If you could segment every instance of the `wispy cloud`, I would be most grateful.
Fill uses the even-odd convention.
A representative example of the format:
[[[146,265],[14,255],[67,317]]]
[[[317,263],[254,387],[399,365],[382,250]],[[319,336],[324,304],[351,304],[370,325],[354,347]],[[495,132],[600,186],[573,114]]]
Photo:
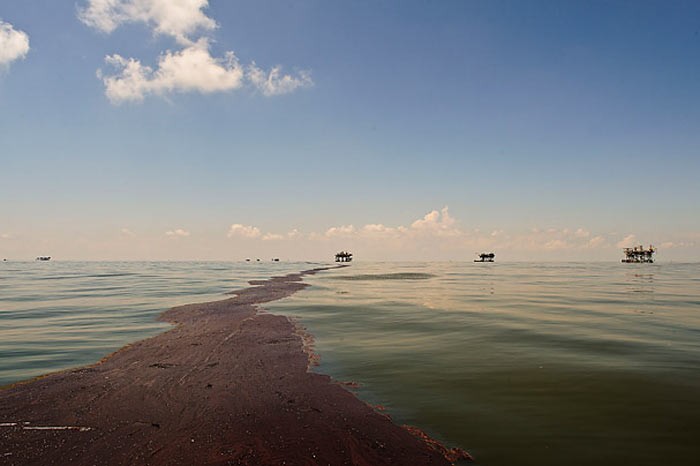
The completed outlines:
[[[213,56],[210,50],[210,39],[205,35],[217,28],[217,23],[203,12],[208,6],[208,0],[89,0],[86,7],[79,10],[79,17],[86,25],[109,34],[124,23],[142,23],[151,28],[154,34],[172,37],[182,48],[176,51],[167,51],[162,53],[155,68],[144,64],[140,60],[116,54],[106,55],[105,62],[115,69],[111,74],[100,69],[97,74],[104,84],[106,96],[114,104],[143,101],[148,96],[165,96],[175,93],[199,92],[203,94],[232,91],[247,85],[258,90],[265,96],[274,96],[288,93],[314,85],[309,70],[300,71],[297,75],[283,74],[279,65],[266,72],[254,62],[246,66],[241,65],[234,52],[228,51],[220,57]]]
[[[275,66],[268,73],[260,68],[254,63],[247,67],[247,72],[246,76],[249,82],[261,92],[264,96],[275,96],[290,93],[300,88],[305,88],[313,86],[313,82],[310,72],[306,70],[300,71],[297,76],[282,74],[280,66]]]
[[[357,229],[352,225],[343,225],[345,226],[331,227],[325,232],[325,236],[330,238],[333,237],[347,237],[355,234]]]
[[[165,235],[172,238],[184,237],[188,237],[190,236],[190,232],[183,229],[177,229],[173,230],[165,231]]]
[[[604,236],[598,235],[590,239],[587,244],[587,247],[592,248],[599,248],[604,246],[608,243]]]
[[[127,228],[121,228],[120,230],[120,234],[125,237],[129,237],[131,238],[137,236],[132,231]]]
[[[635,234],[630,234],[626,236],[615,245],[619,248],[632,247],[638,245],[638,241]]]
[[[660,246],[661,249],[680,249],[694,247],[695,243],[691,241],[665,241]]]
[[[29,40],[29,36],[23,31],[15,29],[12,24],[5,22],[0,19],[0,67],[7,67],[16,60],[22,59],[26,56],[30,49]]]
[[[268,233],[262,236],[262,241],[280,241],[286,239],[285,235],[273,233]]]

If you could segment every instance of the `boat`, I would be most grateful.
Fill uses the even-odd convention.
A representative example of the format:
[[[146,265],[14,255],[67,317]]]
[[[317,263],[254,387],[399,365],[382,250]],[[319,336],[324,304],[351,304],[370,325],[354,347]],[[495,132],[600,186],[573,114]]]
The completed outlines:
[[[49,261],[51,260],[51,256],[39,256],[34,260],[39,261]]]

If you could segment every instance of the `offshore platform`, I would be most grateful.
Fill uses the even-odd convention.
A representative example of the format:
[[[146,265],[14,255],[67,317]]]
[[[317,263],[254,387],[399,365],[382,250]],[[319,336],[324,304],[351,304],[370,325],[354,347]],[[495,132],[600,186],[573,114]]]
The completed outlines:
[[[479,259],[474,260],[474,262],[494,262],[495,257],[495,253],[480,253],[482,254],[478,254],[479,258]]]
[[[623,250],[626,257],[620,261],[626,263],[654,263],[653,254],[657,251],[651,244],[647,250],[641,245],[633,247],[625,248]]]
[[[335,262],[351,262],[353,258],[353,254],[349,252],[345,251],[341,251],[335,255]]]

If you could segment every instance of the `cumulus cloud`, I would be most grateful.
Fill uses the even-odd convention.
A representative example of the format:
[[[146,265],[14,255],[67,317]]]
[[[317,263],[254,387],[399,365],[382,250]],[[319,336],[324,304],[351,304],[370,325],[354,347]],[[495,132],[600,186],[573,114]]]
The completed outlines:
[[[127,58],[119,54],[112,54],[105,57],[105,62],[116,70],[110,75],[98,69],[98,77],[103,81],[108,99],[115,104],[126,102],[140,102],[149,96],[166,96],[172,93],[199,92],[203,94],[236,90],[246,85],[257,90],[267,97],[285,94],[314,85],[309,71],[301,71],[295,75],[283,74],[279,65],[267,71],[257,66],[255,62],[243,67],[231,50],[220,57],[213,56],[210,50],[210,40],[204,34],[215,29],[218,24],[203,12],[208,6],[208,0],[89,0],[86,7],[79,10],[79,19],[89,26],[109,34],[124,23],[143,23],[152,29],[154,34],[171,36],[183,48],[177,51],[165,51],[159,58],[156,68],[143,64],[139,59]]]
[[[238,224],[232,224],[229,229],[227,236],[230,238],[238,236],[251,239],[261,237],[261,232],[259,228],[253,226]]]
[[[369,223],[361,225],[345,224],[306,234],[294,229],[286,233],[265,232],[252,225],[232,224],[227,236],[246,238],[263,242],[279,242],[303,239],[343,248],[348,247],[358,250],[373,251],[379,256],[390,251],[410,251],[428,256],[435,254],[451,254],[462,251],[469,258],[473,252],[495,251],[499,254],[503,253],[508,257],[524,258],[531,254],[541,254],[547,257],[563,258],[569,260],[579,253],[593,258],[607,257],[616,242],[610,240],[616,236],[608,233],[595,233],[585,228],[534,228],[522,231],[506,231],[502,229],[491,229],[483,231],[477,228],[467,228],[451,215],[448,207],[428,212],[404,226],[379,223]],[[632,244],[637,241],[633,234],[623,240]],[[671,248],[681,243],[677,242],[663,245]]]
[[[91,27],[106,33],[111,33],[122,24],[131,23],[143,23],[147,25],[157,34],[171,36],[184,46],[192,43],[191,37],[198,32],[214,30],[217,26],[216,22],[202,11],[208,7],[208,0],[88,0],[87,6],[79,10],[79,18],[82,22]]]
[[[428,213],[423,217],[414,221],[409,227],[401,226],[393,227],[382,224],[367,224],[360,228],[356,228],[352,225],[335,226],[328,229],[324,235],[314,235],[315,238],[322,237],[328,238],[339,237],[347,237],[382,238],[401,238],[406,237],[429,236],[456,237],[462,233],[456,226],[456,220],[450,216],[448,206],[440,210],[434,210]]]
[[[14,237],[11,234],[7,233],[3,233],[1,234],[0,235],[0,239],[11,239]]]
[[[122,228],[120,231],[121,235],[122,235],[126,237],[134,237],[137,235],[127,228]]]
[[[105,61],[117,70],[116,74],[107,76],[100,70],[97,75],[103,79],[108,99],[116,104],[128,101],[141,101],[148,95],[163,95],[175,92],[191,92],[210,93],[237,89],[243,85],[244,72],[233,52],[229,52],[222,58],[213,58],[209,51],[209,43],[205,38],[179,52],[167,52],[159,58],[157,69],[153,69],[132,58],[127,59],[117,54],[106,57]]]
[[[174,238],[181,237],[188,237],[190,236],[190,232],[183,229],[176,229],[174,230],[170,230],[165,232],[166,236]]]
[[[4,67],[8,66],[15,61],[24,58],[30,50],[29,41],[29,36],[24,32],[16,29],[10,24],[5,22],[0,19],[0,67]]]
[[[450,216],[448,207],[447,206],[439,211],[435,210],[431,211],[422,218],[413,222],[411,225],[412,230],[434,234],[438,236],[456,236],[460,234],[460,232],[455,226],[456,220]]]
[[[334,237],[347,237],[353,235],[356,231],[354,225],[344,225],[346,226],[332,227],[326,231],[325,236],[329,238]]]

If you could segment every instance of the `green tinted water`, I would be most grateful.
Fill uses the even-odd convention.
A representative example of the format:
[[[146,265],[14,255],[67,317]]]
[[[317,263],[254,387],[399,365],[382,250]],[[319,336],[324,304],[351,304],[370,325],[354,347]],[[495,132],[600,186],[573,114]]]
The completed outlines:
[[[267,278],[272,275],[297,272],[314,266],[298,263],[129,262],[53,262],[0,262],[0,386],[61,369],[93,363],[128,343],[154,335],[168,329],[169,325],[155,320],[160,313],[176,305],[225,299],[224,292],[248,286],[248,280]]]
[[[448,443],[469,449],[483,465],[695,465],[700,453],[700,283],[699,264],[477,264],[471,263],[371,264],[355,263],[349,268],[306,277],[312,287],[285,300],[267,305],[272,311],[295,315],[316,335],[322,370],[338,379],[361,382],[360,396],[372,403],[384,405],[398,422],[416,425]],[[225,291],[246,286],[247,281],[307,269],[313,265],[280,263],[0,263],[0,385],[63,368],[92,363],[127,343],[160,332],[168,326],[154,321],[159,312],[177,304],[222,299]]]
[[[700,454],[700,269],[699,264],[476,264],[472,263],[356,264],[347,269],[308,278],[313,287],[288,299],[266,306],[273,311],[298,316],[315,336],[322,363],[318,370],[341,380],[360,382],[359,395],[371,403],[384,405],[398,422],[417,425],[450,444],[467,448],[483,465],[695,465]]]

